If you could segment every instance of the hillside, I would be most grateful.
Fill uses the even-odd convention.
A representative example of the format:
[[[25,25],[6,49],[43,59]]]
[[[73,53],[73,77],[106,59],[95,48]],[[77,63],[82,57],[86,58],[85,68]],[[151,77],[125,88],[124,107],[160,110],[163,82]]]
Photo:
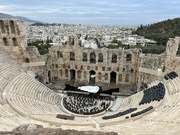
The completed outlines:
[[[147,38],[152,39],[156,41],[157,41],[158,46],[159,45],[165,45],[167,42],[169,38],[174,38],[176,36],[180,36],[180,18],[176,18],[174,19],[170,19],[160,22],[145,26],[141,25],[135,32],[132,33],[144,36]]]
[[[8,14],[0,13],[0,18],[14,18],[27,22],[32,23],[39,22],[41,21],[32,20],[28,18],[20,16],[13,16]]]

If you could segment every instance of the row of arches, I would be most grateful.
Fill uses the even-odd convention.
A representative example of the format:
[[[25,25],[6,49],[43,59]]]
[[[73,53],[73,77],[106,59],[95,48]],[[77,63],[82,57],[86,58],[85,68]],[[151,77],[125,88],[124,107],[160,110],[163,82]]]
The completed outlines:
[[[3,45],[5,46],[9,46],[9,41],[10,43],[9,38],[8,40],[5,36],[3,39]],[[18,46],[18,42],[16,38],[14,36],[12,39],[13,46]]]
[[[130,81],[129,74],[125,74],[125,76],[124,78],[122,74],[117,74],[116,72],[112,71],[111,73],[107,73],[103,74],[101,72],[97,73],[93,70],[89,71],[90,72],[84,71],[82,72],[81,70],[77,71],[73,69],[70,70],[66,69],[65,70],[65,77],[68,78],[72,81],[76,81],[76,79],[79,79],[79,81],[82,77],[85,80],[89,80],[89,84],[95,84],[97,82],[102,82],[100,81],[104,82],[105,80],[105,82],[109,81],[109,83],[127,82],[129,82]],[[60,77],[63,77],[63,72],[64,71],[60,70],[59,69]]]
[[[64,68],[74,68],[74,66],[72,66],[64,64],[62,66],[57,64],[52,64],[51,67],[53,71],[57,71],[59,67],[60,69],[61,67]],[[119,68],[119,67],[115,69],[117,73],[118,72],[127,72],[132,73],[136,71],[132,68],[130,68],[126,66],[127,67],[125,67],[122,69]],[[107,67],[107,69],[105,66],[101,67],[96,66],[94,70],[98,71],[97,70],[107,71],[111,71],[111,67]],[[85,65],[77,66],[76,64],[75,67],[76,71],[77,69],[86,70],[90,70],[90,66],[85,66],[87,65],[83,66]]]
[[[11,32],[11,34],[15,34],[17,32],[15,31],[15,24],[13,20],[10,20],[9,22],[8,25],[5,25],[5,24],[3,20],[0,20],[0,28],[1,28],[1,32],[2,32],[2,34],[6,34],[6,30],[8,34]],[[11,28],[9,29],[9,28]],[[8,26],[9,25],[9,26]],[[10,31],[9,31],[10,30]]]
[[[103,62],[103,60],[104,58],[102,53],[99,53],[97,57],[98,57],[96,60],[96,55],[93,51],[91,54],[90,52],[89,59],[90,63],[96,63],[96,61],[104,63]],[[118,54],[113,53],[111,57],[111,63],[117,63],[118,58],[117,55]],[[87,62],[88,60],[88,54],[85,52],[83,52],[82,55],[82,60],[83,62]],[[74,52],[70,52],[69,56],[70,60],[71,61],[75,61],[75,54]],[[131,54],[127,54],[126,57],[126,61],[130,61],[132,60],[132,56]],[[63,56],[62,52],[58,51],[57,52],[57,56],[58,58],[62,58]]]

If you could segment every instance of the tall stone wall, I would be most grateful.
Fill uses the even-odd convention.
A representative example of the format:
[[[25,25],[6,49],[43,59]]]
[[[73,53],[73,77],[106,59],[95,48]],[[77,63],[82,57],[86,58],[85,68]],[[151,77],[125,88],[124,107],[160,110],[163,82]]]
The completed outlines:
[[[25,26],[24,22],[16,19],[0,19],[0,49],[5,51],[12,57],[16,59],[22,63],[26,63],[42,61],[47,61],[47,56],[44,56],[40,55],[36,47],[29,47],[27,46],[27,42]],[[46,78],[44,76],[45,71],[46,71],[43,66],[38,66],[36,67],[31,67],[23,69],[25,70],[29,70],[33,71],[36,75],[40,75],[44,77],[42,78]]]
[[[163,53],[159,55],[151,54],[142,54],[141,57],[141,62],[140,66],[144,68],[156,70],[160,70],[165,73],[164,74],[174,70],[180,70],[180,57],[178,56],[177,55],[177,51],[179,47],[180,41],[180,37],[176,37],[174,38],[170,38],[167,43],[166,47],[166,51]],[[153,81],[153,80],[162,79],[157,76],[156,76],[149,74],[141,72],[139,75],[139,84],[142,89],[146,84],[147,84]]]
[[[180,61],[180,57],[178,56],[177,55],[177,51],[179,47],[180,43],[180,37],[176,37],[174,38],[170,38],[168,42],[167,43],[166,48],[167,58],[165,63],[165,67],[164,67],[166,72],[168,72],[174,70],[180,70],[180,64],[179,66]]]
[[[159,70],[165,72],[163,71],[164,69],[165,61],[167,57],[166,53],[163,53],[159,55],[155,54],[141,54],[141,60],[140,67],[153,70],[157,70],[155,71]],[[140,80],[139,78],[140,91],[142,88],[143,90],[145,86],[146,88],[146,84],[148,84],[155,80],[157,80],[162,79],[158,77],[160,76],[156,76],[152,74],[148,73],[140,72],[139,76]]]
[[[138,49],[134,49],[124,50],[123,48],[115,49],[108,49],[104,48],[96,49],[90,49],[79,47],[74,41],[74,44],[70,44],[62,46],[54,46],[50,48],[51,61],[51,65],[48,71],[51,76],[51,80],[63,80],[65,83],[76,86],[83,85],[96,85],[101,86],[105,89],[106,88],[117,88],[126,85],[127,87],[130,86],[136,87],[137,80],[138,76],[139,58],[140,53]]]
[[[26,54],[27,41],[26,40],[26,32],[24,27],[24,23],[22,21],[14,19],[0,19],[0,49],[3,50],[4,50],[9,53],[12,57],[16,58],[21,61],[25,60],[24,59],[24,55]]]

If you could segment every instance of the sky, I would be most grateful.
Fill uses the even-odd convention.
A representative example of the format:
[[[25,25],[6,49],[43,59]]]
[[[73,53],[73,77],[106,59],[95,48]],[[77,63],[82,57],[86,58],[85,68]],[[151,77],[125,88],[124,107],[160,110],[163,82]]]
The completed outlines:
[[[23,16],[31,19],[49,23],[58,23],[79,24],[105,25],[141,25],[141,24],[145,25],[155,23],[164,20],[180,17],[180,0],[0,0],[0,13],[6,13],[15,16]]]

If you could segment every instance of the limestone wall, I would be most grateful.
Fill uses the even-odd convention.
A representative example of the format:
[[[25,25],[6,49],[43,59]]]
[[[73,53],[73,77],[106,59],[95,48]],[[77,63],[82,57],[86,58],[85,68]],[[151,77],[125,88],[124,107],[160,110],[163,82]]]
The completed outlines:
[[[165,71],[168,72],[174,70],[180,70],[180,65],[179,67],[180,60],[179,56],[175,55],[177,54],[178,47],[179,49],[180,41],[180,37],[176,37],[174,38],[170,38],[168,42],[167,43],[166,49],[167,57],[165,64]]]
[[[25,60],[24,59],[24,55],[26,54],[27,41],[26,40],[26,32],[24,27],[24,23],[22,21],[13,19],[0,19],[0,49],[3,50],[4,50],[9,53],[12,57],[16,58],[21,61]]]
[[[138,69],[139,65],[139,55],[140,53],[138,49],[135,49],[125,50],[121,48],[119,49],[108,49],[104,48],[96,49],[90,49],[79,47],[75,45],[67,45],[63,46],[54,46],[50,48],[51,62],[50,73],[51,71],[51,79],[54,80],[63,80],[67,83],[69,81],[74,83],[73,85],[93,84],[100,85],[100,86],[113,84],[119,86],[123,85],[124,84],[130,84],[135,86],[137,82]],[[95,79],[90,78],[93,74],[95,77]]]

